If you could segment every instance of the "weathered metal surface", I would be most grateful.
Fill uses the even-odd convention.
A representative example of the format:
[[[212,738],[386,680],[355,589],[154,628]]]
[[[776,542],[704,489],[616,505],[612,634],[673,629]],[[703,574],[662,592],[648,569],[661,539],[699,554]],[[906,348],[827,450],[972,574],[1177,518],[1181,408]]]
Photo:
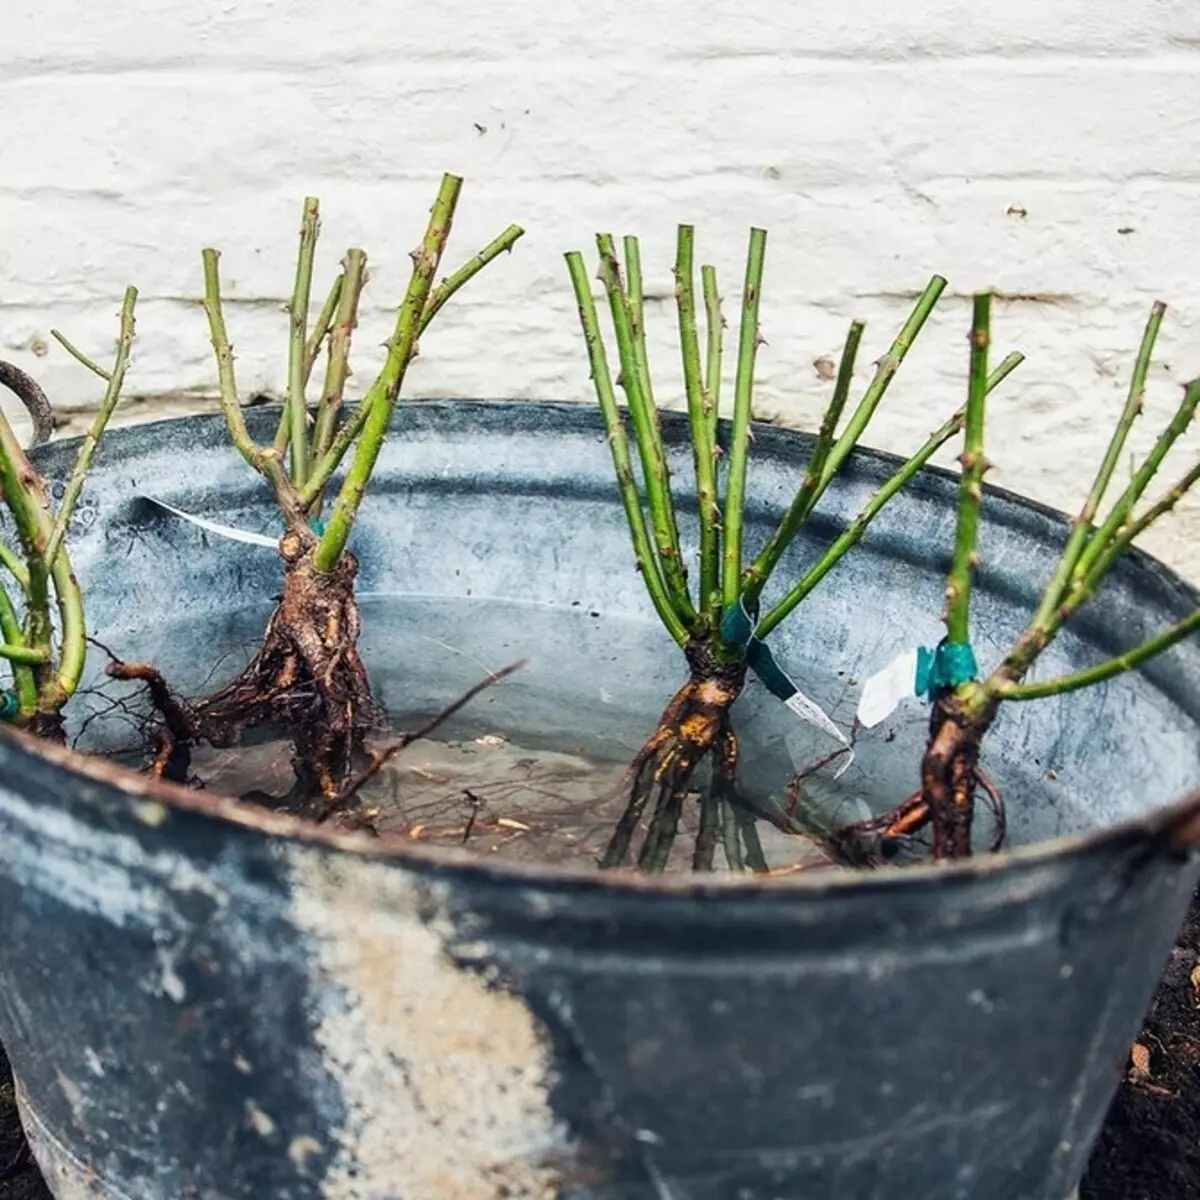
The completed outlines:
[[[1200,797],[1161,809],[1200,780],[1200,651],[1186,645],[1136,679],[1006,716],[986,751],[1011,798],[1019,849],[954,867],[775,880],[628,880],[535,869],[310,830],[287,818],[134,778],[107,763],[0,735],[0,1032],[22,1085],[22,1106],[55,1194],[165,1200],[483,1200],[492,1196],[579,1200],[841,1200],[1059,1200],[1071,1192],[1200,869],[1174,842],[1196,821]],[[378,687],[396,708],[436,707],[478,672],[462,655],[433,658],[432,639],[489,661],[528,655],[530,669],[467,719],[620,751],[640,738],[675,683],[679,665],[635,584],[599,422],[589,410],[555,406],[403,405],[356,539],[365,593],[387,601],[367,611],[368,654]],[[120,653],[158,659],[190,689],[261,620],[279,579],[269,551],[210,540],[132,498],[143,490],[253,530],[272,527],[268,501],[228,447],[218,418],[119,432],[104,451],[75,553],[96,635]],[[933,473],[897,506],[777,640],[777,651],[819,700],[833,705],[837,684],[935,632],[951,487]],[[978,629],[981,656],[1016,630],[1063,530],[1054,516],[999,496],[987,506]],[[1156,564],[1136,557],[1053,660],[1055,669],[1081,662],[1196,603],[1194,594]],[[754,448],[755,536],[796,485],[802,437],[763,429]],[[914,771],[918,734],[907,728],[860,750],[855,784],[870,795],[896,794]],[[889,462],[863,455],[784,569],[793,570],[859,503]],[[791,730],[761,695],[739,703],[765,771]],[[673,457],[687,476],[677,423],[667,421]],[[38,453],[54,473],[67,459],[54,445]],[[188,471],[180,471],[171,445],[187,445]],[[588,621],[555,624],[582,607]]]

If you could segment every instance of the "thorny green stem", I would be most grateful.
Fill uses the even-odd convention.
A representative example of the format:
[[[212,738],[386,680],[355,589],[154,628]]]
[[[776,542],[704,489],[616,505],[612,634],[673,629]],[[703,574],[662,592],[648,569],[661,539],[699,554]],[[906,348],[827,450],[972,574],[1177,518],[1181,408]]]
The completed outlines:
[[[1153,307],[1141,342],[1124,407],[1086,501],[1075,521],[1065,549],[1053,576],[1044,591],[1032,623],[1040,627],[1047,623],[1069,589],[1078,563],[1094,530],[1093,525],[1101,502],[1113,475],[1133,424],[1142,411],[1146,379],[1154,347],[1166,310],[1166,304],[1157,301]]]
[[[823,471],[819,488],[811,503],[814,507],[860,439],[915,340],[925,325],[947,284],[945,278],[934,275],[919,298],[912,312],[885,355],[878,362],[875,375],[830,454]]]
[[[68,353],[87,369],[107,382],[111,374],[104,368],[100,366],[71,343],[67,337],[60,331],[56,329],[51,329],[51,334]]]
[[[318,572],[329,573],[340,560],[387,433],[406,371],[415,355],[420,325],[450,231],[463,181],[458,176],[444,175],[422,243],[413,256],[414,266],[383,367],[363,404],[367,414],[355,452],[332,510],[329,521],[313,553],[313,565]]]
[[[682,558],[676,513],[671,492],[670,472],[663,445],[660,416],[654,397],[653,383],[649,367],[644,310],[644,287],[638,238],[627,234],[622,240],[626,267],[627,292],[637,384],[648,415],[653,441],[653,457],[656,464],[661,463],[666,511],[665,531],[670,543],[669,551],[662,550],[664,577],[672,591],[681,616],[685,623],[694,628],[697,622],[697,615],[688,592],[687,572]]]
[[[9,655],[3,655],[11,661],[13,691],[17,698],[18,710],[23,713],[36,712],[38,700],[37,680],[28,665]],[[18,613],[4,586],[0,582],[0,637],[10,648],[23,650],[27,648]]]
[[[942,446],[963,428],[965,410],[960,410],[929,437],[925,444],[879,488],[855,518],[794,587],[779,601],[757,625],[756,636],[764,638],[786,619],[863,536],[871,522],[893,497],[908,484]]]
[[[27,459],[7,420],[0,413],[0,492],[13,518],[26,561],[29,583],[26,593],[26,625],[23,642],[30,648],[48,652],[35,672],[38,709],[56,713],[77,687],[86,655],[86,635],[81,592],[65,553],[57,553],[49,565],[45,553],[54,525],[43,483]],[[50,670],[53,629],[50,614],[50,583],[52,579],[61,621],[61,660],[57,672]],[[23,715],[33,715],[31,710],[21,709]]]
[[[1023,694],[1013,697],[1011,689],[1022,680],[1037,658],[1068,620],[1094,596],[1115,561],[1141,533],[1173,508],[1200,479],[1199,462],[1157,502],[1135,521],[1130,521],[1118,529],[1102,554],[1098,555],[1087,575],[1075,584],[1058,607],[1042,622],[1035,617],[1004,661],[986,682],[989,693],[1007,698],[1037,698]],[[1037,689],[1036,696],[1058,694],[1050,682],[1028,685]],[[1134,666],[1152,655],[1135,658]],[[1159,649],[1165,649],[1174,643],[1168,640]],[[1115,667],[1111,674],[1121,673]]]
[[[824,416],[802,488],[813,491],[824,472],[824,468],[833,449],[837,427],[848,398],[858,352],[865,326],[864,322],[856,320],[851,322],[840,360],[833,397]]]
[[[335,314],[331,323],[329,335],[329,355],[313,439],[313,467],[329,452],[344,399],[345,387],[350,374],[349,355],[354,331],[357,326],[359,304],[366,281],[366,253],[358,248],[351,248],[347,253],[343,266],[342,283]]]
[[[961,458],[962,472],[959,490],[955,549],[946,588],[947,605],[945,618],[948,640],[953,643],[968,643],[971,583],[977,559],[976,550],[982,500],[982,480],[988,464],[984,456],[984,426],[988,376],[987,366],[989,342],[991,295],[976,294],[973,305],[973,319],[970,337],[970,369],[963,452]]]
[[[649,535],[641,505],[626,433],[617,404],[615,392],[585,263],[580,252],[572,251],[565,255],[578,307],[598,402],[603,415],[621,496],[634,547],[637,564],[656,612],[674,639],[682,646],[687,640],[688,632],[671,602]]]
[[[311,294],[314,255],[320,227],[318,199],[306,196],[304,203],[295,281],[289,308],[289,375],[287,407],[291,463],[291,479],[295,487],[303,487],[309,468],[307,441],[308,435],[308,416],[306,396],[307,326]]]
[[[261,448],[250,437],[238,396],[232,347],[229,341],[223,314],[219,269],[220,252],[207,247],[202,252],[205,291],[204,304],[218,370],[220,404],[235,447],[247,462],[271,483],[282,513],[290,528],[305,536],[307,528],[296,491],[283,468],[281,454],[273,447]]]
[[[16,644],[0,643],[0,658],[7,659],[10,663],[31,666],[44,664],[49,661],[50,653],[45,647],[32,648]]]
[[[641,460],[655,545],[669,598],[682,623],[690,629],[697,618],[692,605],[679,549],[679,538],[670,490],[670,475],[663,447],[659,417],[651,395],[644,389],[637,342],[643,341],[641,355],[644,360],[644,332],[633,316],[641,308],[640,271],[635,244],[626,239],[626,250],[637,274],[627,294],[611,235],[598,233],[596,240],[601,264],[600,275],[608,296],[620,362],[619,382],[623,386]]]
[[[29,573],[15,552],[0,540],[0,566],[7,570],[19,584],[23,592],[27,593],[29,589]]]
[[[524,229],[516,224],[512,224],[455,272],[441,281],[430,294],[420,324],[419,333],[423,333],[443,306],[456,292],[502,253],[511,252],[513,245],[524,235]]]
[[[769,540],[755,560],[746,570],[743,577],[742,598],[748,612],[755,613],[764,586],[782,556],[808,517],[824,468],[834,444],[836,428],[847,401],[857,354],[865,326],[862,321],[853,321],[849,329],[842,354],[833,395],[825,413],[803,482],[787,511]]]
[[[1089,668],[1051,680],[1028,683],[1002,682],[993,689],[1000,699],[1023,701],[1060,695],[1100,683],[1133,669],[1200,630],[1200,607],[1187,617],[1134,649]]]
[[[988,694],[997,694],[1007,686],[1021,681],[1040,655],[1070,618],[1095,594],[1113,563],[1138,535],[1173,507],[1197,481],[1198,468],[1194,468],[1139,519],[1130,520],[1132,506],[1149,484],[1171,444],[1182,434],[1200,401],[1200,379],[1188,384],[1179,409],[1142,468],[1137,472],[1113,510],[1122,514],[1120,522],[1114,522],[1111,514],[1098,531],[1094,533],[1076,563],[1071,584],[1058,604],[1052,607],[1042,603],[1034,617],[1001,664],[984,684]],[[1046,590],[1055,586],[1056,574]]]
[[[286,457],[290,441],[290,429],[291,413],[290,406],[284,401],[273,444],[275,454],[281,462]]]
[[[1182,399],[1173,417],[1112,508],[1108,516],[1088,542],[1075,565],[1071,584],[1076,585],[1087,577],[1118,529],[1126,522],[1134,507],[1154,477],[1171,447],[1187,430],[1200,403],[1200,379],[1187,385]]]
[[[66,555],[60,551],[53,561],[51,572],[61,623],[61,646],[57,679],[57,689],[52,685],[42,689],[42,703],[57,712],[64,701],[74,694],[82,674],[86,658],[86,627],[81,589]],[[42,512],[40,520],[40,537],[47,539],[51,531],[51,517],[48,509]]]
[[[717,433],[719,417],[725,321],[722,312],[720,295],[715,267],[705,264],[701,269],[702,288],[706,312],[706,338],[707,344],[705,389],[709,406],[707,413],[708,421],[708,439],[713,451],[714,461],[717,453]]]
[[[135,310],[138,294],[137,289],[131,286],[126,289],[120,316],[120,328],[114,365],[111,372],[104,372],[108,379],[106,392],[99,411],[81,444],[72,473],[57,513],[45,552],[45,561],[48,568],[52,564],[60,549],[100,441],[118,403],[128,366],[135,329]]]
[[[1019,366],[1025,361],[1025,355],[1021,352],[1015,351],[1009,353],[1005,358],[991,373],[988,377],[986,390],[989,395]]]
[[[756,626],[756,635],[763,639],[780,624],[802,602],[854,545],[861,540],[871,522],[893,497],[908,484],[938,450],[962,429],[966,410],[962,409],[931,435],[927,441],[874,495],[843,533],[829,546],[821,557],[775,607]],[[1014,351],[993,371],[988,380],[988,393],[993,390],[1025,359],[1023,354]]]
[[[754,366],[761,335],[758,321],[767,231],[753,227],[750,232],[743,294],[735,385],[733,422],[727,479],[723,529],[722,603],[727,607],[737,602],[741,584],[743,518],[753,393]]]
[[[1082,582],[1084,588],[1096,588],[1115,560],[1143,532],[1164,515],[1171,511],[1179,502],[1200,480],[1200,463],[1196,463],[1188,473],[1140,517],[1120,527],[1103,555],[1099,556]]]
[[[44,557],[46,538],[41,527],[46,499],[43,484],[27,460],[8,422],[0,411],[0,493],[13,519],[28,571],[28,586],[26,590],[24,644],[36,647],[49,647],[52,632],[48,570]],[[43,678],[35,675],[34,709],[21,709],[22,715],[28,716],[34,713],[39,703]]]
[[[386,389],[381,387],[382,373],[366,394],[356,410],[341,426],[321,459],[315,466],[300,496],[300,502],[306,511],[312,507],[370,417],[372,406],[378,398],[386,396]],[[433,317],[455,293],[502,252],[510,249],[524,232],[519,226],[513,225],[430,292],[416,332],[416,338],[425,331]],[[413,358],[417,354],[414,341]],[[385,361],[384,374],[389,369]]]
[[[347,279],[344,271],[336,276],[306,344],[304,362],[306,384],[309,380],[325,339],[330,333],[341,301],[342,291]]]
[[[913,311],[894,340],[888,352],[879,361],[873,378],[840,437],[830,443],[846,399],[863,327],[859,322],[852,323],[843,353],[833,399],[828,410],[804,481],[781,523],[756,560],[747,570],[743,582],[743,601],[748,610],[753,612],[763,589],[780,560],[859,441],[913,343],[918,336],[946,286],[946,280],[935,275],[921,294]]]
[[[720,512],[716,483],[716,472],[708,413],[712,406],[702,379],[694,280],[694,227],[681,224],[678,229],[675,281],[682,361],[696,480],[699,528],[699,607],[710,625],[716,625],[719,611]]]
[[[24,637],[16,608],[3,584],[0,582],[0,636],[5,642],[15,644],[24,644]]]
[[[82,364],[107,381],[106,394],[100,410],[80,449],[57,516],[53,514],[44,481],[30,464],[7,421],[0,414],[0,495],[13,518],[25,560],[22,565],[8,547],[3,547],[0,559],[22,586],[25,596],[25,627],[21,628],[8,593],[0,586],[0,636],[4,644],[0,655],[11,661],[19,714],[28,718],[39,712],[56,715],[78,686],[86,658],[86,630],[81,590],[62,544],[101,435],[118,403],[131,351],[137,290],[127,287],[120,315],[120,331],[113,370],[109,373],[76,350],[62,334],[55,334],[62,345]],[[60,618],[60,652],[55,666],[50,600],[51,582]]]
[[[983,682],[962,686],[958,696],[969,719],[989,720],[998,702],[1005,699],[1026,700],[1057,695],[1106,680],[1135,667],[1195,631],[1196,613],[1132,651],[1091,668],[1057,679],[1026,684],[1023,678],[1072,616],[1095,594],[1115,561],[1147,527],[1170,510],[1200,479],[1199,462],[1139,518],[1133,519],[1132,510],[1156,474],[1170,448],[1187,429],[1200,403],[1200,379],[1188,383],[1174,416],[1099,528],[1094,530],[1091,523],[1115,468],[1131,425],[1140,410],[1149,360],[1166,307],[1154,304],[1139,351],[1126,404],[1083,509],[1071,533],[1061,559],[1030,622],[1006,656]]]
[[[205,291],[204,306],[210,329],[210,338],[217,361],[220,403],[235,446],[249,465],[261,472],[263,451],[250,437],[238,397],[232,349],[229,341],[223,314],[219,268],[220,251],[208,247],[202,251]]]
[[[304,380],[306,389],[321,348],[330,332],[345,280],[344,273],[338,273],[306,343],[304,358]],[[274,442],[275,449],[282,459],[290,443],[290,407],[285,403],[282,410]],[[314,446],[310,455],[310,461],[318,456]]]
[[[715,266],[704,264],[701,268],[702,293],[704,297],[706,320],[706,358],[704,399],[705,405],[707,442],[713,465],[714,488],[718,488],[718,463],[720,455],[718,440],[722,378],[725,323]],[[720,579],[720,560],[721,518],[718,495],[716,520],[717,550],[716,577],[707,594],[701,596],[702,607],[710,625],[716,625],[720,618],[721,604]]]

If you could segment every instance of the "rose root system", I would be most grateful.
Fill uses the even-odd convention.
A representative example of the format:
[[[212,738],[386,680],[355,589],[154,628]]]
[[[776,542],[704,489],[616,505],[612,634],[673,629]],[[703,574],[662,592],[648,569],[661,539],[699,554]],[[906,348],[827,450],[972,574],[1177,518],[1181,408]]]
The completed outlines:
[[[331,805],[350,803],[344,789],[361,762],[366,735],[381,724],[381,712],[372,697],[368,674],[356,648],[361,619],[353,591],[358,562],[347,552],[330,573],[317,572],[311,561],[311,542],[291,531],[281,539],[280,550],[286,564],[283,593],[252,663],[229,685],[206,699],[188,703],[172,694],[157,669],[145,664],[113,662],[107,670],[113,677],[145,682],[160,720],[152,772],[181,783],[186,780],[192,745],[202,741],[219,748],[237,744],[248,730],[260,726],[284,729],[293,740],[296,783],[282,806],[301,815],[326,817]]]
[[[874,865],[879,859],[868,848],[868,839],[877,837],[883,858],[892,858],[898,845],[928,826],[932,826],[934,859],[969,858],[977,788],[981,787],[995,819],[990,848],[993,853],[1002,847],[1007,832],[1004,802],[994,783],[979,766],[980,743],[991,722],[991,716],[974,717],[953,692],[936,699],[932,707],[929,736],[921,765],[921,789],[894,808],[877,817],[844,826],[832,836],[839,854],[856,865]]]
[[[693,642],[684,648],[691,675],[668,704],[652,737],[637,754],[630,768],[629,801],[600,862],[601,869],[628,865],[634,834],[647,808],[651,809],[650,825],[637,857],[637,868],[650,872],[664,871],[676,837],[685,802],[695,789],[692,782],[698,767],[707,760],[712,770],[700,793],[700,826],[693,856],[694,870],[712,870],[718,838],[736,836],[739,831],[726,826],[733,820],[739,748],[729,711],[745,684],[745,665],[720,663],[708,643]]]

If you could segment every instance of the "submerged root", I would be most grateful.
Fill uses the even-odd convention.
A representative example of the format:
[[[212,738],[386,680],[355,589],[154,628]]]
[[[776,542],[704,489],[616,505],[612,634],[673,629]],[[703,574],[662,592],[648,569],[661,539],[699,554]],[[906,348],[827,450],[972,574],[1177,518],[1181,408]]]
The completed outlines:
[[[61,745],[66,745],[66,735],[64,719],[61,712],[38,712],[21,724],[21,728],[36,737]]]
[[[695,790],[693,783],[698,766],[709,764],[709,777],[700,790],[700,825],[693,855],[694,870],[712,870],[718,840],[723,840],[731,866],[742,861],[741,846],[746,843],[745,824],[737,819],[735,802],[739,744],[730,720],[730,708],[744,687],[745,665],[720,663],[706,643],[694,642],[685,648],[691,676],[670,701],[655,732],[635,758],[630,769],[629,800],[600,862],[601,869],[628,865],[634,834],[648,808],[651,813],[648,829],[637,857],[637,868],[650,872],[665,871],[687,799]],[[762,854],[755,837],[746,845],[752,866],[758,866]]]
[[[921,799],[928,806],[933,832],[933,858],[938,859],[954,859],[970,857],[976,786],[979,775],[978,762],[980,743],[991,720],[972,717],[958,696],[951,694],[935,699],[931,715],[930,734],[921,767]]]
[[[175,697],[157,670],[144,664],[113,662],[107,670],[112,677],[145,682],[161,722],[154,734],[153,773],[182,783],[186,780],[192,746],[203,741],[215,747],[235,746],[252,727],[275,727],[291,736],[296,783],[282,807],[304,814],[328,811],[331,802],[348,803],[344,790],[362,758],[365,736],[380,725],[380,712],[372,697],[367,672],[356,648],[361,622],[353,591],[357,562],[347,553],[329,574],[314,570],[306,541],[293,532],[281,539],[281,552],[286,564],[283,594],[268,625],[259,651],[238,678],[215,694],[194,703]]]
[[[1005,805],[997,787],[978,764],[980,742],[991,721],[970,716],[957,698],[951,695],[940,698],[933,705],[928,743],[921,763],[922,788],[893,809],[878,816],[842,827],[833,837],[840,854],[859,865],[872,865],[875,859],[865,848],[867,838],[876,837],[884,859],[892,857],[900,843],[908,840],[928,826],[933,828],[932,852],[935,859],[969,858],[977,787],[981,788],[994,817],[994,827],[989,849],[993,854],[1003,846],[1007,832]]]

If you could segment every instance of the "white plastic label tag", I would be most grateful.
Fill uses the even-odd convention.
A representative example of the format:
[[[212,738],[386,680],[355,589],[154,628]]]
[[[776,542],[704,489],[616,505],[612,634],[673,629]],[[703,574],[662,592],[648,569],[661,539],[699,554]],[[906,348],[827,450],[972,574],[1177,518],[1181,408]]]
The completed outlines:
[[[211,521],[188,513],[164,501],[152,496],[143,494],[139,497],[150,502],[180,518],[189,522],[219,537],[248,544],[277,549],[279,539],[260,534],[247,532]]]
[[[798,689],[784,702],[785,706],[803,720],[828,734],[846,748],[848,752],[839,763],[834,775],[835,779],[840,778],[854,761],[854,754],[850,741],[821,707]]]
[[[856,717],[857,725],[869,729],[879,724],[894,712],[903,699],[915,695],[916,668],[918,652],[916,646],[903,651],[879,671],[866,680],[862,688],[857,708]]]

